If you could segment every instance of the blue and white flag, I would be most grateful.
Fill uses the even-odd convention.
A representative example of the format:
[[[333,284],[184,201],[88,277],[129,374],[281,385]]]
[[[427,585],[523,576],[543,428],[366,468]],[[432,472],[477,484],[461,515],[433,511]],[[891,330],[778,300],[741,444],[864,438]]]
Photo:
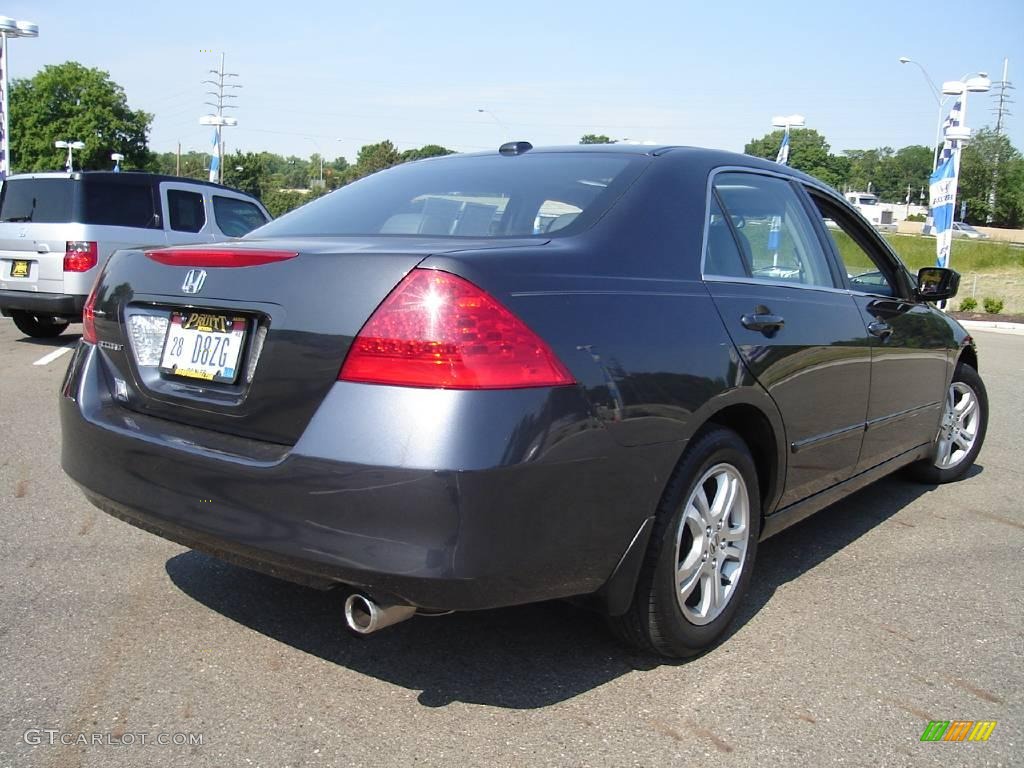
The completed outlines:
[[[784,133],[783,140],[777,155],[776,163],[786,165],[788,164],[790,145],[790,137],[788,129]]]
[[[214,128],[212,142],[211,159],[210,164],[209,181],[216,182],[219,180],[220,156],[220,126]]]
[[[934,172],[930,178],[930,206],[933,231],[936,237],[936,266],[943,267],[948,266],[952,237],[952,228],[957,188],[959,152],[955,150]]]
[[[939,154],[936,169],[933,173],[932,179],[934,180],[934,174],[948,162],[960,148],[962,141],[945,139]],[[942,125],[942,135],[945,136],[947,129],[962,126],[962,98],[957,98]],[[921,233],[927,235],[936,235],[937,232],[931,209],[930,209]]]
[[[114,174],[115,173],[120,173],[121,171],[120,164],[120,160],[115,160],[115,165],[113,169]]]

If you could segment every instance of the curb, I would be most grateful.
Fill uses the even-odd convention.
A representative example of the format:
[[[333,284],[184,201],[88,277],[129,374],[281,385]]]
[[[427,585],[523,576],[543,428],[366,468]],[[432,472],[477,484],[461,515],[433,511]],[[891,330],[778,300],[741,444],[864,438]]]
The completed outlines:
[[[1024,324],[1007,322],[991,321],[964,320],[959,322],[964,328],[972,330],[983,330],[1020,335],[1024,335]]]

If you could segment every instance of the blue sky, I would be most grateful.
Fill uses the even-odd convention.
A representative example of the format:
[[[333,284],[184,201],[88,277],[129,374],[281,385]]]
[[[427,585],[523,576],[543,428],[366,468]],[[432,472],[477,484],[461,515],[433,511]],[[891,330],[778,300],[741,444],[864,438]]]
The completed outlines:
[[[40,38],[10,43],[11,74],[28,77],[44,65],[72,60],[105,70],[126,89],[131,106],[155,113],[150,145],[157,150],[208,148],[209,130],[197,124],[206,110],[203,80],[225,50],[228,70],[239,73],[238,127],[226,131],[227,148],[353,157],[361,145],[390,137],[401,149],[435,142],[463,151],[496,147],[507,136],[540,145],[574,143],[588,131],[639,140],[707,146],[742,151],[743,143],[768,131],[772,115],[801,113],[837,150],[931,142],[938,108],[919,70],[896,61],[902,54],[920,60],[937,80],[955,79],[967,72],[987,71],[998,80],[1004,56],[1010,56],[1010,78],[1020,85],[1008,135],[1024,150],[1024,1],[1000,0],[974,5],[957,2],[662,2],[655,0],[642,4],[587,2],[432,2],[338,3],[190,2],[132,4],[108,1],[8,2],[2,13],[40,24]],[[989,96],[971,96],[967,123],[975,128],[992,122]]]

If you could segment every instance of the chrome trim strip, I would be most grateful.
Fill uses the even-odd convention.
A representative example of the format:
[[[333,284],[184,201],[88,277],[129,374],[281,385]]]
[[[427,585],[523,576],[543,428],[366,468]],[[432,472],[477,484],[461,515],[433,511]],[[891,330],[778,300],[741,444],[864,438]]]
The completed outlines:
[[[936,401],[930,403],[918,406],[898,412],[868,420],[866,423],[866,429],[870,430],[872,428],[915,415],[920,412],[939,407],[944,404],[940,401]]]
[[[791,443],[791,452],[795,454],[812,447],[823,445],[846,436],[853,432],[866,430],[866,422],[860,423]]]

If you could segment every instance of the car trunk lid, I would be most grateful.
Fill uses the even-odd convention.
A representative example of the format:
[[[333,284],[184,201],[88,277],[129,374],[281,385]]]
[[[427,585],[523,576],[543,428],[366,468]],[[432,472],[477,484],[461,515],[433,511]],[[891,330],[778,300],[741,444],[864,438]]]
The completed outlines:
[[[334,383],[353,338],[387,294],[427,255],[452,251],[452,241],[413,237],[377,237],[245,242],[216,247],[202,246],[144,251],[121,251],[110,260],[97,289],[95,329],[113,396],[129,409],[215,431],[284,444],[294,444]],[[246,266],[216,266],[233,262]],[[492,241],[476,247],[495,247]]]

